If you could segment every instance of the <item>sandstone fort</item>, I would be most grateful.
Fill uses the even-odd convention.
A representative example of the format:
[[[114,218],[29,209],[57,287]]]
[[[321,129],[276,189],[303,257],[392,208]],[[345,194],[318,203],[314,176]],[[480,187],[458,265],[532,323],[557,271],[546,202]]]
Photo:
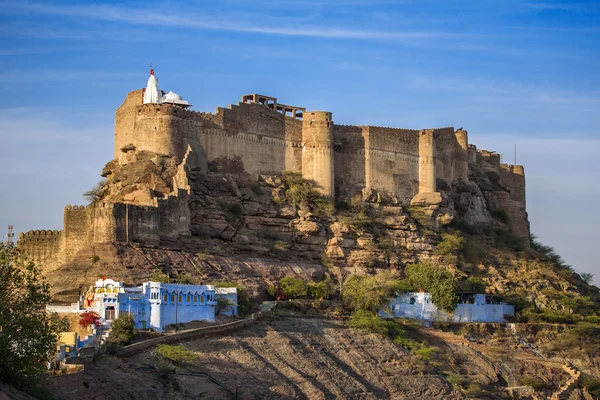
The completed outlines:
[[[364,200],[402,206],[429,206],[450,214],[450,219],[460,209],[463,218],[475,223],[488,223],[492,210],[503,209],[508,217],[506,224],[516,236],[529,238],[529,227],[525,206],[525,180],[523,166],[501,164],[499,154],[478,149],[468,141],[468,131],[451,127],[417,130],[375,126],[356,126],[335,124],[333,111],[312,111],[303,107],[280,104],[277,98],[256,94],[243,95],[239,103],[224,108],[218,107],[214,113],[191,111],[189,103],[173,92],[165,93],[159,89],[157,79],[152,70],[146,88],[130,92],[116,112],[114,135],[114,160],[108,163],[102,173],[108,183],[102,190],[99,199],[88,206],[66,206],[64,210],[64,228],[60,231],[31,231],[20,235],[19,246],[29,252],[35,261],[50,265],[58,265],[68,261],[86,245],[108,242],[135,242],[154,246],[166,241],[172,243],[208,233],[206,228],[193,222],[202,216],[201,206],[192,201],[190,175],[198,176],[214,171],[233,174],[247,174],[255,179],[293,171],[314,182],[323,196],[338,203],[360,195]]]

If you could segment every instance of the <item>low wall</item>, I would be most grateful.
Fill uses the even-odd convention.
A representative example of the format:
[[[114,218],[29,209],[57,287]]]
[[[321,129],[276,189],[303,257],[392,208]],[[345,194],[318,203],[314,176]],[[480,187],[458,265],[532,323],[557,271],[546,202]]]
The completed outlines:
[[[267,314],[259,312],[251,315],[250,317],[243,320],[233,322],[225,324],[195,329],[175,334],[163,336],[130,345],[124,347],[115,354],[120,357],[131,356],[161,344],[168,344],[181,342],[199,338],[211,336],[217,334],[225,334],[234,332],[245,328],[253,324]]]

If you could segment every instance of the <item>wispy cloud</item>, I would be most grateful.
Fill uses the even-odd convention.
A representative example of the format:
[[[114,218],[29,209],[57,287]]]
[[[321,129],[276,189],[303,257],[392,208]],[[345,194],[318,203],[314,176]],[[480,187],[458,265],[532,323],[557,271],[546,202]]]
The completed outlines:
[[[71,4],[61,6],[27,2],[17,2],[7,1],[0,2],[0,6],[7,12],[23,11],[47,15],[83,18],[98,20],[150,26],[186,28],[188,29],[222,31],[271,35],[312,37],[336,39],[382,40],[405,41],[424,39],[457,39],[465,36],[450,31],[424,30],[385,31],[366,29],[347,29],[339,27],[331,27],[300,25],[296,25],[291,21],[285,21],[286,26],[281,26],[261,24],[254,24],[243,21],[218,20],[214,15],[205,15],[199,12],[182,14],[152,11],[147,9],[114,7],[106,5],[93,5],[79,6]]]

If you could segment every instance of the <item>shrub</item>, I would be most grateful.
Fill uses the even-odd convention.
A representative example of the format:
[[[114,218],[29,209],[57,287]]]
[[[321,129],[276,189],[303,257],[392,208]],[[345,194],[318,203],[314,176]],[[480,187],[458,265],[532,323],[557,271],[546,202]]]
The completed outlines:
[[[124,344],[128,344],[132,340],[135,335],[136,331],[134,325],[134,319],[132,314],[126,313],[121,312],[117,318],[112,322],[109,336],[108,341],[118,343]]]
[[[216,314],[220,314],[222,311],[235,304],[229,299],[221,297],[217,297],[217,301]]]
[[[309,288],[311,295],[314,299],[328,299],[335,292],[335,288],[333,280],[331,278],[327,278],[317,283],[310,283]]]
[[[224,288],[231,287],[235,287],[237,290],[237,298],[238,314],[242,316],[248,314],[251,310],[254,304],[254,300],[248,293],[246,289],[243,285],[238,283],[232,282],[220,281],[222,282],[214,282],[210,283],[218,288],[222,287]]]
[[[545,384],[540,378],[529,376],[522,376],[520,380],[521,385],[533,387],[536,391],[539,391],[545,388]]]
[[[463,237],[458,234],[442,233],[442,241],[438,243],[437,248],[441,255],[456,255],[463,251],[465,245],[465,241]]]
[[[370,333],[378,334],[384,336],[388,336],[390,333],[391,325],[393,322],[384,320],[380,318],[372,312],[365,310],[357,310],[352,314],[348,324],[351,327],[369,332]]]
[[[156,268],[150,278],[151,281],[156,282],[166,283],[170,280],[169,279],[168,275],[164,273],[158,268]]]
[[[190,274],[187,273],[183,274],[177,275],[174,281],[175,283],[184,284],[195,284],[199,281],[197,279],[193,278]]]
[[[81,314],[80,315],[79,325],[84,328],[86,328],[92,325],[95,325],[98,320],[100,319],[100,315],[97,313],[93,311],[86,311]]]
[[[288,200],[298,205],[304,205],[309,206],[314,214],[321,216],[332,216],[335,210],[331,200],[321,195],[315,186],[315,182],[304,179],[301,173],[290,171],[284,171],[282,174],[282,180],[285,186],[285,195]],[[275,203],[275,196],[273,200]]]
[[[285,292],[288,298],[294,298],[303,297],[307,295],[308,286],[306,282],[302,279],[291,276],[286,276],[280,280],[280,285],[281,289]]]
[[[394,294],[394,290],[397,285],[397,280],[392,278],[390,274],[382,273],[374,276],[362,276],[354,275],[349,277],[344,284],[342,288],[343,301],[346,307],[352,311],[361,310],[375,312]]]
[[[89,190],[83,193],[83,198],[87,201],[91,203],[93,203],[102,199],[103,197],[103,189],[107,186],[108,182],[105,178],[97,183]]]
[[[281,251],[288,251],[290,246],[289,243],[283,241],[277,240],[274,243],[273,248],[278,250]]]
[[[95,255],[91,257],[91,263],[94,264],[100,260],[100,257],[96,255]]]
[[[189,363],[194,360],[196,356],[192,351],[188,350],[181,344],[177,345],[160,344],[155,348],[154,352],[158,355],[175,363]]]
[[[467,279],[471,290],[472,291],[476,293],[485,293],[486,287],[487,286],[485,282],[480,278],[478,277],[472,276]]]
[[[447,376],[447,381],[452,385],[457,388],[462,388],[462,387],[467,385],[469,381],[467,378],[461,375],[457,374],[451,374]]]

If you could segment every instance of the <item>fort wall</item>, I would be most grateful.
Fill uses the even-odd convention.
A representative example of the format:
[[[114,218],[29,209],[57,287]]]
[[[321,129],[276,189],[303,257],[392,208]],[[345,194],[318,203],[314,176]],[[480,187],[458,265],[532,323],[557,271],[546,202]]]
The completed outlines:
[[[366,178],[365,174],[366,170],[365,137],[368,133],[366,127],[334,125],[333,134],[334,156],[334,170],[335,192],[337,197],[347,199],[362,193],[362,191],[366,186]]]
[[[76,253],[88,243],[88,228],[87,207],[82,205],[80,206],[74,205],[76,206],[67,205],[64,210],[64,219],[62,235],[62,241],[61,246],[63,250],[62,253],[66,259],[70,259],[76,255]]]
[[[62,231],[52,230],[31,230],[25,233],[20,233],[18,239],[18,247],[37,265],[46,265],[54,260],[59,254],[61,249],[62,235]]]

